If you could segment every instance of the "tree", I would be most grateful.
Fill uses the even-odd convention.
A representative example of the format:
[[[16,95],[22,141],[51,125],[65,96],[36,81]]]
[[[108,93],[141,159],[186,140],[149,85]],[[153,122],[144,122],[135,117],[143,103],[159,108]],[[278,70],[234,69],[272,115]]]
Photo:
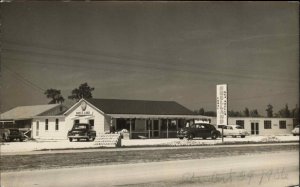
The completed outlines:
[[[228,116],[231,117],[241,117],[242,115],[243,114],[239,111],[230,110],[229,112],[228,110]]]
[[[295,121],[294,120],[294,125],[300,124],[299,123],[299,108],[297,104],[296,106],[292,111],[291,115],[293,115],[290,117],[293,117]]]
[[[216,112],[214,111],[205,111],[204,114],[204,116],[209,116],[216,117]]]
[[[245,117],[249,117],[250,115],[249,108],[248,110],[247,106],[243,112]]]
[[[250,117],[260,117],[259,113],[258,113],[257,109],[253,109],[255,110],[251,110],[250,113]]]
[[[273,117],[273,107],[270,103],[267,107],[266,112],[267,110],[267,117]]]
[[[280,110],[279,109],[278,115],[279,117],[283,117],[286,118],[291,117],[291,113],[289,109],[287,103],[285,106],[285,108],[284,108]]]
[[[204,112],[204,108],[200,108],[199,111],[199,115],[204,115],[205,111]]]
[[[84,83],[80,85],[79,88],[77,88],[73,89],[70,96],[68,96],[68,98],[74,100],[78,101],[83,98],[90,99],[88,98],[92,98],[92,91],[94,91],[94,88],[89,86],[87,83]]]
[[[64,101],[64,99],[62,95],[61,96],[61,91],[56,89],[54,89],[50,88],[52,89],[47,89],[44,93],[48,99],[50,99],[52,100],[48,103],[50,104],[63,103]]]

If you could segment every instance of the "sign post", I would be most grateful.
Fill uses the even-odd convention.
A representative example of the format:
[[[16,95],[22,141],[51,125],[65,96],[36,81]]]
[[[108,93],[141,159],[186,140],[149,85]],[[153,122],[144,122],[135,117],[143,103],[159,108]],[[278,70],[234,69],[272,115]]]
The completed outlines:
[[[217,125],[222,125],[222,142],[224,142],[223,135],[223,127],[224,125],[228,125],[228,115],[227,117],[228,103],[227,101],[228,97],[227,84],[219,84],[221,85],[217,85],[216,98],[216,103],[217,121]]]

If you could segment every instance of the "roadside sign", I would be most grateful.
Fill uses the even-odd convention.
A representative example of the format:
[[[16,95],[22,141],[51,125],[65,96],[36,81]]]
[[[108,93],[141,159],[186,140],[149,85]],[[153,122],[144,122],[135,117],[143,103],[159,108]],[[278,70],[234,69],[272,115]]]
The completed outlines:
[[[228,125],[227,122],[227,112],[228,104],[227,99],[228,97],[227,92],[227,84],[220,84],[222,85],[217,85],[216,103],[217,121],[217,125]]]

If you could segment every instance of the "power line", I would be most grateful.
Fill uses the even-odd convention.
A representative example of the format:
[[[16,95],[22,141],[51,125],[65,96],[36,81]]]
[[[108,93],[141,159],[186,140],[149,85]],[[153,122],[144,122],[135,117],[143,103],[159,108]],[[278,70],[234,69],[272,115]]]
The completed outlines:
[[[130,63],[125,63],[123,59],[119,57],[105,55],[106,58],[112,58],[118,61],[119,61],[123,60],[122,62],[118,62],[109,60],[101,61],[93,59],[92,60],[90,59],[102,55],[96,54],[98,55],[92,54],[92,55],[85,53],[81,53],[81,55],[87,56],[89,57],[78,56],[79,53],[74,54],[71,52],[72,54],[67,54],[70,56],[66,56],[66,53],[61,53],[61,51],[50,49],[51,50],[56,52],[54,53],[59,53],[61,54],[47,54],[47,52],[29,51],[26,47],[25,51],[24,49],[10,49],[4,48],[4,50],[9,51],[23,53],[29,53],[37,55],[50,56],[55,56],[61,58],[68,59],[72,59],[92,62],[92,63],[96,61],[97,64],[102,63],[112,65],[112,64],[124,66],[129,66],[145,68],[149,69],[153,69],[161,71],[172,71],[181,72],[202,74],[215,75],[213,76],[220,75],[229,77],[240,78],[249,79],[253,80],[257,80],[258,78],[262,80],[274,81],[293,82],[298,82],[298,80],[292,79],[285,79],[276,77],[276,79],[273,78],[275,77],[268,77],[264,75],[262,77],[245,75],[246,74],[231,73],[220,71],[211,71],[200,69],[199,68],[197,71],[193,71],[197,69],[189,70],[180,69],[172,68],[175,66],[183,66],[183,64],[177,65],[179,64],[172,64],[172,67],[163,67],[160,65],[165,65],[162,63],[150,63],[144,60],[143,59],[142,62],[146,64],[152,64],[153,65],[148,66],[150,65],[145,65],[133,63],[131,62],[141,62],[142,61],[140,60],[132,59],[126,59],[130,61]],[[157,65],[159,65],[159,67],[154,67],[153,64]],[[190,63],[185,63],[184,65],[188,64],[191,65]],[[194,66],[198,68],[200,67]],[[22,45],[18,45],[21,46],[22,48]],[[43,47],[46,49],[48,48]],[[193,63],[192,68],[194,64]]]
[[[23,77],[23,76],[7,67],[6,65],[2,64],[2,65],[6,70],[12,74],[16,75],[14,77],[16,78],[28,86],[37,90],[43,93],[45,92],[45,89],[42,88],[36,84]]]

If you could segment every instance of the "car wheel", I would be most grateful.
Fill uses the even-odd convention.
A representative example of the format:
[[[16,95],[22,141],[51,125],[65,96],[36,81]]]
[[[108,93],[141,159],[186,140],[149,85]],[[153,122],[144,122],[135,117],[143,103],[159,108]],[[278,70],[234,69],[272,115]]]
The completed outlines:
[[[19,141],[22,142],[23,142],[24,139],[20,138]]]
[[[296,136],[296,134],[293,134],[293,136]]]
[[[69,138],[69,140],[71,143],[73,139],[71,138]]]
[[[194,136],[193,134],[189,134],[188,139],[191,140],[195,137]]]
[[[92,141],[96,140],[94,139],[96,138],[92,138]]]
[[[217,134],[215,133],[212,134],[212,139],[217,139]]]
[[[90,138],[86,138],[86,141],[89,142]]]
[[[182,140],[183,138],[184,137],[180,137],[178,138]]]
[[[233,137],[232,135],[232,138],[236,138],[235,134]]]
[[[202,137],[203,139],[207,139],[207,137]]]
[[[245,135],[241,135],[241,138],[245,138]]]

